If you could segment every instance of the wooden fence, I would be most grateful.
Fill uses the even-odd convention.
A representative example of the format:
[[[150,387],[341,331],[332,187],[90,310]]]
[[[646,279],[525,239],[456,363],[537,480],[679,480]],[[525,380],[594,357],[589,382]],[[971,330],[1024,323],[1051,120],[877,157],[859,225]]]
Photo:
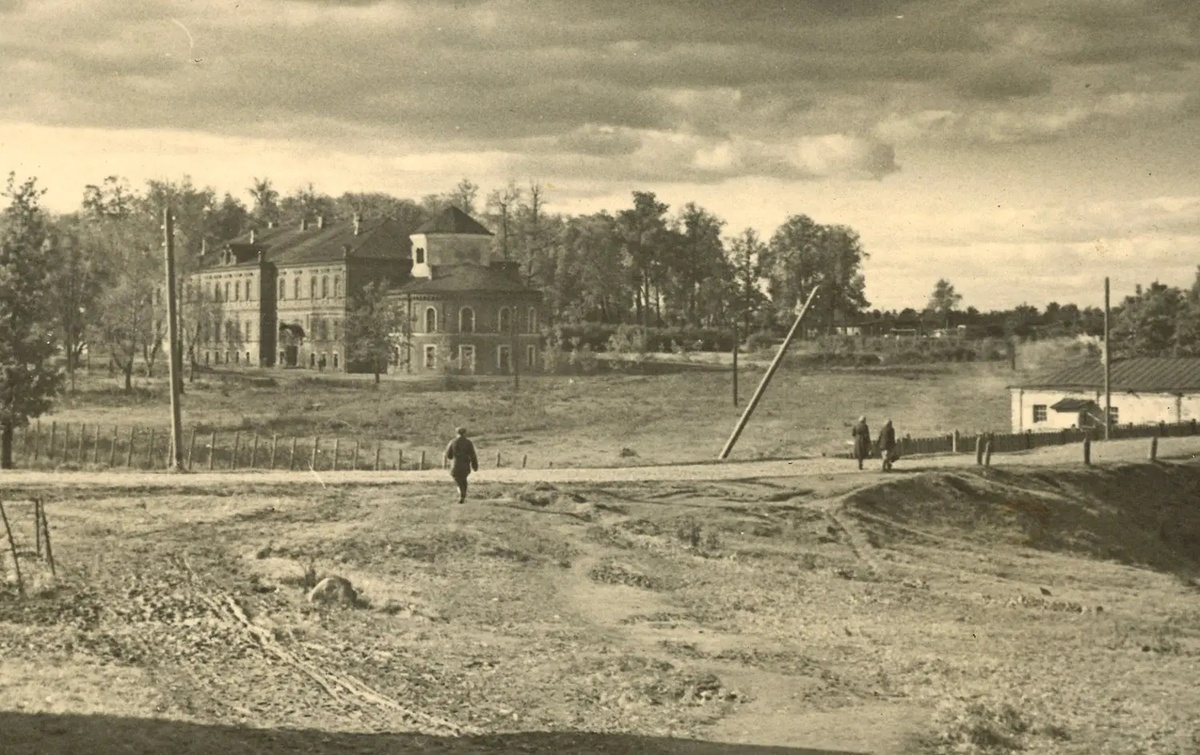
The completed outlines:
[[[414,470],[440,468],[443,464],[441,449],[430,452],[383,441],[361,441],[339,437],[299,437],[261,434],[247,431],[203,431],[189,427],[183,434],[184,468],[195,471],[236,470],[347,471]],[[153,470],[168,468],[172,463],[170,433],[166,428],[131,427],[80,423],[39,423],[16,430],[13,446],[14,465],[21,468],[49,469],[117,468]],[[528,466],[528,455],[508,456],[497,452],[485,460],[500,466]]]
[[[992,451],[996,453],[1011,453],[1031,450],[1042,447],[1067,445],[1082,442],[1085,438],[1094,441],[1104,440],[1104,427],[1093,427],[1037,432],[1027,431],[1023,433],[991,433],[969,434],[957,431],[944,435],[915,438],[908,436],[896,439],[900,457],[915,455],[960,453],[978,454],[977,444],[990,442]],[[1110,431],[1110,438],[1115,440],[1137,438],[1194,436],[1200,433],[1196,419],[1187,422],[1113,426]],[[845,456],[853,458],[853,451],[848,451]]]

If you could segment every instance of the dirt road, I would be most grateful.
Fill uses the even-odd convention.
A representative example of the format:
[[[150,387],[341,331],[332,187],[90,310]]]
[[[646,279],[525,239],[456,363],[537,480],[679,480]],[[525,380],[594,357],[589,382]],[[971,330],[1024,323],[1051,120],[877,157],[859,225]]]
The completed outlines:
[[[869,461],[867,470],[860,473],[850,459],[821,458],[816,459],[716,462],[697,464],[595,468],[545,468],[529,469],[484,467],[472,478],[473,482],[515,484],[544,482],[568,483],[707,481],[834,476],[847,479],[865,475],[878,477],[877,461]],[[233,483],[276,485],[292,483],[326,486],[347,485],[394,485],[399,483],[444,480],[446,473],[439,468],[420,471],[225,471],[176,474],[161,472],[89,471],[54,472],[14,470],[0,473],[0,483],[8,485],[105,486],[124,488],[164,487],[209,490]],[[1079,444],[994,456],[991,463],[999,467],[1082,464],[1082,450]],[[1092,464],[1106,464],[1147,460],[1150,442],[1147,438],[1093,443]],[[971,466],[976,463],[973,454],[912,457],[897,463],[897,472]],[[1159,438],[1158,458],[1164,460],[1200,458],[1200,437]]]

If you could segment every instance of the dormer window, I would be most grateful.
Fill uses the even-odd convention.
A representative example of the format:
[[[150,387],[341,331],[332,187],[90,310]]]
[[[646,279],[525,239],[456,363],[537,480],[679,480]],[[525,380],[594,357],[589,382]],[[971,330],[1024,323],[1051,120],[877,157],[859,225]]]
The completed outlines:
[[[419,247],[415,249],[415,260],[416,264],[425,264],[425,251],[423,247]]]

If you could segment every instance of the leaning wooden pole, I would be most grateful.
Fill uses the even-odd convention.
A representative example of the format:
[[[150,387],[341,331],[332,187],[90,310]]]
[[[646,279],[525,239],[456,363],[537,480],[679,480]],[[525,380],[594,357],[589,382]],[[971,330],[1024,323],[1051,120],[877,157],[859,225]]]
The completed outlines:
[[[164,242],[169,353],[170,402],[172,415],[171,434],[171,458],[170,469],[181,472],[184,468],[184,452],[180,397],[182,385],[182,352],[179,346],[179,340],[177,316],[174,253],[174,237],[173,218],[169,205],[164,211]]]
[[[799,327],[817,292],[819,286],[815,286],[810,293],[775,357],[763,377],[718,458],[723,460],[728,456],[760,400],[770,380],[782,361],[784,354],[798,331]]]
[[[19,562],[18,552],[9,522],[2,502],[0,502],[0,520],[2,520],[6,533],[9,546],[12,554],[14,570],[18,588],[18,594],[21,599],[25,598],[25,589]]]

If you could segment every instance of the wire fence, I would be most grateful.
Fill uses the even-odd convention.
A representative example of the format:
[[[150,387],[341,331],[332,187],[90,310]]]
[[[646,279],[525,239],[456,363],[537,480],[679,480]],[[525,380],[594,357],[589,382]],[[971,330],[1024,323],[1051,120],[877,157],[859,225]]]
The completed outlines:
[[[896,450],[900,456],[940,454],[980,454],[988,443],[994,453],[1010,453],[1026,451],[1044,447],[1069,445],[1087,440],[1099,441],[1104,439],[1104,427],[1077,428],[1017,433],[964,433],[957,431],[943,435],[913,438],[909,436],[898,438]],[[1184,422],[1112,426],[1109,436],[1112,440],[1141,438],[1194,436],[1198,434],[1197,419]],[[849,451],[845,455],[853,459],[854,451]],[[873,454],[878,456],[878,448],[872,448]]]
[[[342,437],[268,435],[244,431],[201,431],[191,427],[183,433],[183,461],[185,469],[198,471],[237,470],[348,471],[419,470],[444,467],[442,450],[430,451],[381,440],[361,440]],[[31,469],[83,469],[87,468],[156,470],[169,468],[173,461],[170,432],[165,428],[51,422],[48,426],[39,423],[17,430],[13,444],[14,466]],[[530,461],[527,454],[507,455],[497,451],[485,460],[499,466],[527,467]]]

